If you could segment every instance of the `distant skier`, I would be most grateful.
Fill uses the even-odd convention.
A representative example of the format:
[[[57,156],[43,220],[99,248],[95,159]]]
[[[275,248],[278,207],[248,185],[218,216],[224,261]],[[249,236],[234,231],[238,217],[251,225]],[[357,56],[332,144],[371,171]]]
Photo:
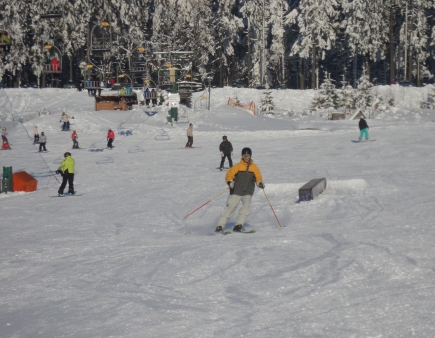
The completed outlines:
[[[145,92],[144,90],[144,95],[146,106],[148,107],[150,103],[151,95],[149,88],[146,88]]]
[[[41,136],[39,138],[39,152],[45,151],[43,152],[46,152],[47,151],[46,146],[47,138],[45,134],[43,133],[45,132],[41,132]]]
[[[64,112],[62,113],[61,122],[63,122],[62,129],[62,131],[66,131],[70,130],[69,116]]]
[[[157,104],[157,93],[155,89],[153,88],[151,91],[150,95],[152,103],[152,105],[154,108]]]
[[[4,127],[3,126],[1,134],[3,143],[6,141],[6,142],[8,145],[9,147],[9,143],[7,137],[8,136],[7,129],[8,128]]]
[[[2,150],[9,150],[10,148],[7,142],[5,140],[2,145]]]
[[[361,142],[363,137],[364,135],[367,142],[369,139],[369,131],[368,133],[369,127],[365,119],[361,117],[359,123],[360,134],[359,138],[359,142]]]
[[[33,131],[34,137],[34,144],[37,144],[39,141],[39,135],[38,128],[35,124]]]
[[[77,130],[73,130],[73,132],[71,136],[73,143],[73,149],[77,149],[79,148],[78,141],[78,137],[76,131]]]
[[[232,143],[227,140],[227,136],[223,136],[222,138],[223,140],[220,145],[219,148],[221,156],[220,170],[223,171],[225,159],[227,156],[229,163],[229,167],[231,168],[233,165],[231,155],[232,157],[233,150]]]
[[[63,177],[62,183],[58,191],[58,196],[63,196],[63,192],[68,182],[69,188],[68,192],[70,196],[74,194],[74,174],[75,160],[71,157],[71,153],[67,151],[64,155],[64,159],[58,168],[58,169],[55,174],[61,174]]]
[[[218,232],[222,232],[230,218],[232,217],[240,201],[242,202],[243,206],[239,211],[233,231],[242,233],[244,224],[251,211],[251,204],[252,196],[254,192],[256,183],[259,188],[264,189],[265,186],[262,181],[262,177],[260,169],[253,163],[252,157],[252,150],[249,148],[243,148],[241,161],[228,170],[225,179],[230,188],[230,195],[227,200],[225,208],[222,213],[215,231]]]
[[[192,148],[193,142],[193,125],[194,124],[190,123],[188,128],[187,131],[187,136],[188,140],[185,147],[188,148]]]
[[[107,139],[108,143],[107,144],[107,149],[111,149],[113,148],[112,144],[115,138],[115,133],[110,129],[108,130]]]

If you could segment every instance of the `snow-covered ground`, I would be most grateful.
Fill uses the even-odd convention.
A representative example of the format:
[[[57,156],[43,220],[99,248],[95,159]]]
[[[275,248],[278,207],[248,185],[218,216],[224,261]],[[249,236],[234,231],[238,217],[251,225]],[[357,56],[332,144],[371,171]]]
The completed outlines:
[[[393,94],[397,107],[368,120],[371,138],[377,142],[353,143],[359,137],[358,121],[329,121],[319,115],[301,115],[312,103],[313,91],[273,91],[277,114],[291,107],[295,116],[257,116],[226,105],[228,97],[236,94],[241,103],[258,102],[262,92],[252,89],[212,89],[210,111],[205,111],[205,101],[196,94],[196,111],[182,108],[183,120],[194,124],[194,148],[185,150],[187,123],[166,125],[166,112],[159,110],[154,115],[141,109],[123,112],[94,111],[94,102],[84,91],[48,89],[10,89],[1,92],[2,126],[7,124],[12,151],[0,151],[0,166],[12,166],[15,171],[25,170],[38,179],[38,190],[34,193],[0,194],[0,337],[16,338],[165,337],[435,337],[433,318],[435,310],[435,203],[435,158],[433,151],[435,128],[435,112],[419,109],[419,102],[426,97],[427,89],[391,87],[377,88],[387,98]],[[224,173],[217,170],[220,160],[218,147],[224,134],[232,142],[236,162],[243,147],[252,147],[254,160],[262,171],[267,195],[282,225],[281,231],[263,192],[257,189],[246,228],[258,231],[249,235],[235,234],[224,236],[213,233],[228,194],[223,194],[183,221],[183,217],[226,188]],[[81,197],[55,198],[60,178],[54,174],[66,151],[71,151],[76,163],[75,187]],[[298,189],[312,178],[327,178],[327,189],[315,201],[298,203]],[[71,150],[70,133],[60,131],[59,118],[64,109],[72,117],[72,129],[77,130],[81,150]],[[35,124],[48,136],[48,153],[38,154],[29,137]],[[7,121],[8,99],[13,103],[15,117],[20,116],[24,124]],[[113,151],[105,149],[108,127],[116,131]],[[44,108],[52,114],[36,116]],[[234,227],[234,218],[226,228]]]

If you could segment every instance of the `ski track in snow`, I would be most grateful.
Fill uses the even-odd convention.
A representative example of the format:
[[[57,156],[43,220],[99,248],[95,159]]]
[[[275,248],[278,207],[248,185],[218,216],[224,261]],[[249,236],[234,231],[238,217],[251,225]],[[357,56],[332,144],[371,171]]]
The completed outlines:
[[[212,90],[212,110],[188,111],[189,121],[194,124],[194,145],[202,148],[184,150],[187,124],[166,125],[166,111],[149,116],[138,110],[123,112],[93,111],[93,100],[86,93],[69,90],[7,89],[0,100],[5,107],[7,92],[19,116],[50,107],[51,115],[38,117],[7,130],[14,150],[0,152],[2,165],[26,171],[38,178],[38,190],[33,193],[1,193],[1,256],[0,331],[0,337],[271,337],[432,337],[435,330],[432,322],[435,294],[433,278],[435,271],[433,243],[435,219],[433,209],[435,173],[432,152],[435,112],[417,109],[421,93],[413,87],[393,113],[380,113],[368,121],[371,137],[378,141],[359,144],[349,142],[358,138],[357,121],[327,121],[316,116],[262,117],[224,105],[234,88]],[[261,169],[267,194],[282,225],[281,230],[263,193],[258,188],[253,196],[252,211],[244,227],[257,230],[255,234],[217,235],[214,230],[228,194],[223,194],[184,220],[184,216],[196,209],[225,188],[225,171],[219,172],[221,135],[227,135],[234,148],[233,162],[237,163],[241,148],[248,146],[253,149],[253,159]],[[64,108],[73,119],[80,146],[88,149],[72,152],[76,163],[75,189],[84,196],[66,199],[47,197],[56,194],[61,177],[52,175],[72,145],[70,132],[59,132],[59,117]],[[278,112],[292,106],[295,112],[307,108],[313,97],[313,91],[289,91],[274,91]],[[313,202],[298,202],[298,189],[311,178],[327,177],[327,189]],[[23,127],[31,134],[34,124],[47,133],[49,153],[37,154]],[[250,89],[238,89],[239,100],[248,102],[258,91]],[[105,149],[108,127],[116,131],[113,151]],[[404,93],[394,87],[380,87],[380,93],[400,95]],[[155,137],[164,133],[170,137],[156,142]],[[235,215],[225,229],[233,229]]]

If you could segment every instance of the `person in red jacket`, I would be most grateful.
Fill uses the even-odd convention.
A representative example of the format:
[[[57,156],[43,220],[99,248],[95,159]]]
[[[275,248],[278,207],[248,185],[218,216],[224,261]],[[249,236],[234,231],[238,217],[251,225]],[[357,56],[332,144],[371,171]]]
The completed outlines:
[[[55,57],[54,57],[51,62],[50,65],[51,63],[51,70],[56,72],[60,70],[60,64],[59,60]]]
[[[111,149],[113,148],[112,144],[114,140],[115,136],[115,133],[110,129],[108,130],[107,139],[108,143],[107,144],[107,149]]]
[[[78,149],[79,147],[78,142],[78,138],[76,130],[73,130],[73,132],[71,136],[73,143],[73,149]]]
[[[2,150],[6,150],[10,149],[10,148],[7,142],[5,140],[2,145]]]

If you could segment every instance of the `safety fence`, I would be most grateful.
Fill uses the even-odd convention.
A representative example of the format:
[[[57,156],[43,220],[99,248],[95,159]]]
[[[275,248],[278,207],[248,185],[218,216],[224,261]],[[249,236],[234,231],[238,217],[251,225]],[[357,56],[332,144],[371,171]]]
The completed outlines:
[[[246,104],[242,104],[238,103],[232,98],[230,97],[228,100],[228,105],[234,107],[244,110],[249,111],[254,115],[256,115],[256,106],[254,102],[252,101]]]

